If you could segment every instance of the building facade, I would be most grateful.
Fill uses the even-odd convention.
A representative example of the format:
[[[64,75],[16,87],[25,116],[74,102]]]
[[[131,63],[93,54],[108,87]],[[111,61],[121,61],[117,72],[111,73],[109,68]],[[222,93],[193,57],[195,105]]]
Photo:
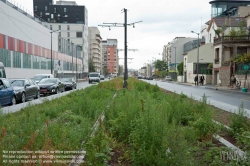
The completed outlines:
[[[72,1],[57,1],[55,5],[52,0],[33,0],[34,14],[47,22],[50,29],[52,31],[60,30],[58,40],[59,40],[58,47],[59,52],[69,52],[73,56],[81,58],[83,63],[81,68],[77,67],[76,72],[86,77],[88,73],[88,68],[89,70],[88,64],[89,60],[88,59],[88,12],[86,6],[78,6],[76,2]],[[65,48],[61,47],[65,43],[69,45]],[[73,50],[69,48],[74,47]],[[66,38],[66,41],[62,40]]]
[[[88,30],[88,39],[89,49],[88,51],[89,57],[87,58],[91,59],[95,68],[96,72],[101,72],[102,68],[102,43],[101,45],[102,38],[101,38],[99,29],[96,27],[89,27]]]
[[[102,62],[103,66],[103,70],[107,70],[108,74],[115,74],[117,75],[119,71],[119,59],[117,46],[118,42],[117,39],[107,39],[102,41],[102,48],[103,60]]]
[[[56,76],[57,73],[67,73],[72,71],[72,68],[77,62],[80,67],[82,64],[82,60],[73,57],[73,64],[72,61],[72,56],[62,53],[58,51],[58,33],[50,33],[51,31],[47,28],[49,27],[47,23],[41,21],[41,20],[30,15],[10,2],[6,3],[0,0],[0,7],[2,10],[0,17],[2,24],[0,27],[0,61],[3,62],[6,68],[6,72],[7,78],[32,78],[36,74],[47,74],[51,73],[52,68],[52,73]]]

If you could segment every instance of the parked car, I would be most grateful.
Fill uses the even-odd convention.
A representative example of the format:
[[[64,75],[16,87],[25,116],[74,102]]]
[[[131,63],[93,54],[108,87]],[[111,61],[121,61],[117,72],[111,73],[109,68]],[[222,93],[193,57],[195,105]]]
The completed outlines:
[[[165,79],[165,81],[172,81],[172,80],[171,76],[166,76]]]
[[[45,78],[41,80],[38,84],[40,88],[40,94],[56,94],[60,92],[64,92],[65,90],[65,85],[57,78]]]
[[[105,79],[104,75],[100,75],[100,80],[105,80]]]
[[[38,85],[31,79],[12,79],[11,84],[11,85],[13,88],[16,96],[16,100],[23,103],[27,101],[29,99],[36,99],[40,97],[40,89]]]
[[[15,93],[13,88],[10,84],[9,80],[8,80],[4,78],[0,78],[0,104],[1,106],[10,105],[15,105],[16,103],[16,98]]]
[[[72,90],[77,88],[77,84],[75,80],[73,79],[75,78],[62,78],[61,80],[62,82],[65,86],[65,90]]]
[[[38,84],[42,79],[47,78],[53,78],[55,77],[51,74],[38,74],[34,76],[33,79],[35,82],[36,83]]]
[[[147,80],[153,80],[153,79],[150,75],[149,77],[148,75]]]

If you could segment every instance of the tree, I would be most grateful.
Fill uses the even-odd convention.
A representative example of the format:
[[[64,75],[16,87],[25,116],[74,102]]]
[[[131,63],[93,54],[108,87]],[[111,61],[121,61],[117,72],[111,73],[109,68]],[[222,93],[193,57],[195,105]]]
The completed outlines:
[[[179,63],[181,64],[178,64],[177,68],[179,75],[183,75],[183,62]]]
[[[103,68],[103,75],[106,76],[110,73],[109,72],[107,68]]]
[[[237,30],[234,28],[233,28],[229,31],[228,35],[233,37],[234,36],[246,36],[247,35],[246,26],[246,22],[244,21],[240,21],[240,22],[237,27],[238,27],[238,30]]]
[[[91,58],[89,61],[89,72],[95,72],[95,67]]]
[[[168,72],[168,65],[166,64],[167,63],[162,60],[158,60],[154,62],[154,64],[155,68],[156,68],[160,71],[167,70]]]

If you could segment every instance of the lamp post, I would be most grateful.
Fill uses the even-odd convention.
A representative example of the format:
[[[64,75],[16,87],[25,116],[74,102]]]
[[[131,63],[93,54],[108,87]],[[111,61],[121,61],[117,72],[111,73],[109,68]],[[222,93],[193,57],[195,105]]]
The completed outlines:
[[[53,30],[55,31],[50,31],[51,35],[51,74],[53,74],[53,70],[52,59],[52,33],[55,32],[60,32],[60,30]]]
[[[199,56],[199,44],[200,46],[199,41],[199,34],[201,33],[197,33],[193,31],[190,32],[193,33],[194,33],[198,35],[198,42],[197,55],[197,78],[198,76],[198,70]]]
[[[73,72],[74,74],[73,65],[73,49],[74,43],[72,41],[71,45],[72,43],[72,76],[74,75]]]

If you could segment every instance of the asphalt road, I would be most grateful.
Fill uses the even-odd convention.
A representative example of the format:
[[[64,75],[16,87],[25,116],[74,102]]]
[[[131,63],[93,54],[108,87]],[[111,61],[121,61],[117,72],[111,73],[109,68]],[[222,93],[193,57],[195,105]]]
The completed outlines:
[[[208,101],[212,100],[214,101],[218,101],[224,103],[225,103],[238,107],[243,103],[244,108],[246,109],[250,109],[250,95],[245,93],[236,93],[233,91],[225,91],[210,89],[208,89],[204,86],[197,86],[199,87],[194,86],[178,84],[174,82],[166,82],[151,80],[144,80],[152,84],[156,84],[160,87],[170,91],[175,92],[179,94],[182,93],[190,97],[191,96],[196,97],[194,98],[199,98],[203,96],[205,94],[206,98],[207,96]]]

